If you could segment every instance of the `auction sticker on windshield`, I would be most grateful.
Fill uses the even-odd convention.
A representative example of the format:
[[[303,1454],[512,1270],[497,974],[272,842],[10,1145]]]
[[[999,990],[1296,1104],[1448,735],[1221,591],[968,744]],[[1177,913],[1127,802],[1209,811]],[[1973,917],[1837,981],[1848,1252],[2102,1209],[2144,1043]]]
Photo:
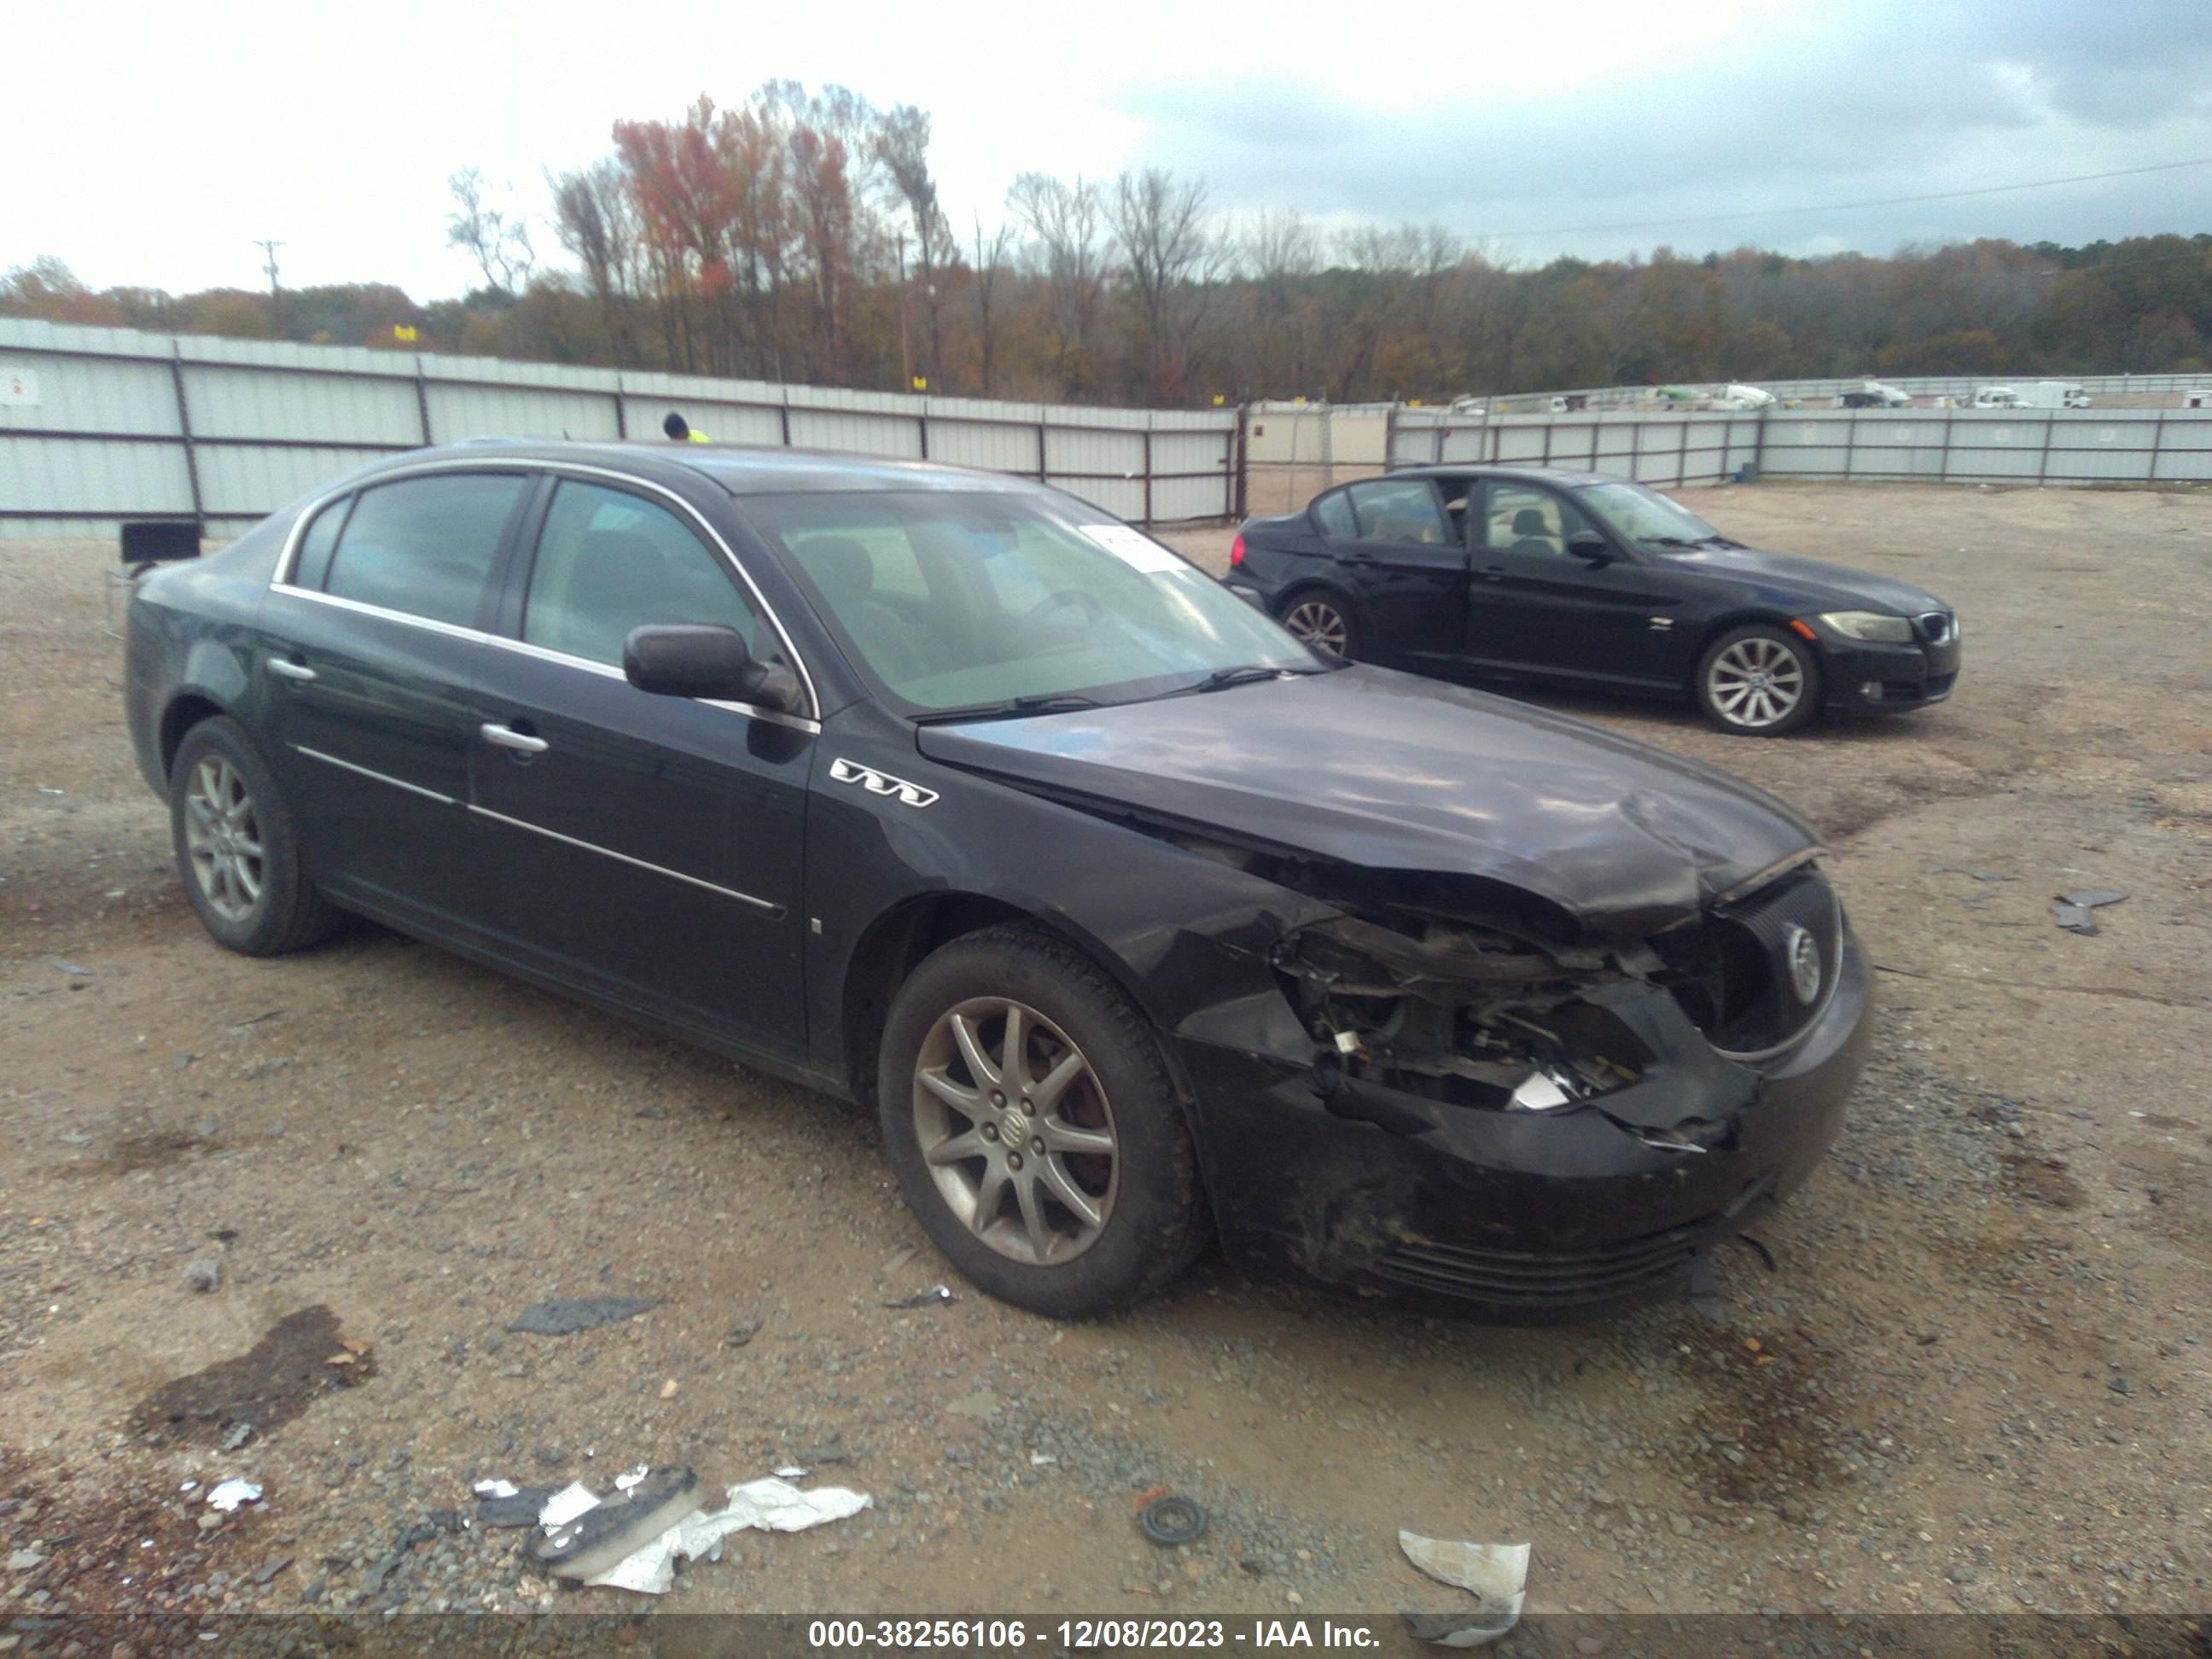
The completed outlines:
[[[1131,527],[1121,525],[1095,525],[1080,526],[1083,533],[1139,571],[1147,574],[1171,573],[1182,568],[1184,562],[1170,550]]]

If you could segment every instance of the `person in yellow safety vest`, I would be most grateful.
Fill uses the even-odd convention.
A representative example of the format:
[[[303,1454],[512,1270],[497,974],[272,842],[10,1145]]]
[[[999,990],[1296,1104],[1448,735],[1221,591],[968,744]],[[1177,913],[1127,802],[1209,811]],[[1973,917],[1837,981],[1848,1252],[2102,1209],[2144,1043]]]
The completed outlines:
[[[663,422],[663,430],[671,441],[680,442],[687,441],[697,443],[709,443],[713,440],[703,431],[692,428],[680,413],[671,411]]]

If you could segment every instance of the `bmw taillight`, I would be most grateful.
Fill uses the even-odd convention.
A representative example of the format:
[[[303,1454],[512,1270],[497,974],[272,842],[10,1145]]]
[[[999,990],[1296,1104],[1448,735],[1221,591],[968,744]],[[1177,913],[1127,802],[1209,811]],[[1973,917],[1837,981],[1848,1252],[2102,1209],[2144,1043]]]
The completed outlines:
[[[1245,556],[1245,545],[1243,538],[1240,532],[1233,538],[1229,556],[1229,564],[1232,568],[1241,565]]]

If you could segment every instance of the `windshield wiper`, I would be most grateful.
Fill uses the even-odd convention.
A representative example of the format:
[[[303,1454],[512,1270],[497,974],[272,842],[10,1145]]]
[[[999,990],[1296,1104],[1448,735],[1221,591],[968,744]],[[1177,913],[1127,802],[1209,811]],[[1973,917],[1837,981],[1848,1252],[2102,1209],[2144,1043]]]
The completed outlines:
[[[1712,534],[1699,539],[1698,545],[1715,545],[1728,549],[1743,549],[1747,545],[1724,535]]]
[[[1239,685],[1295,675],[1324,672],[1319,666],[1304,669],[1254,665],[1243,665],[1213,670],[1198,681],[1164,695],[1173,696],[1210,692]]]
[[[948,709],[930,711],[914,717],[916,725],[930,725],[1014,717],[1101,707],[1097,699],[1078,693],[1030,694],[1000,702]]]
[[[1694,547],[1702,544],[1689,539],[1674,536],[1646,536],[1638,538],[1644,544],[1661,547]]]

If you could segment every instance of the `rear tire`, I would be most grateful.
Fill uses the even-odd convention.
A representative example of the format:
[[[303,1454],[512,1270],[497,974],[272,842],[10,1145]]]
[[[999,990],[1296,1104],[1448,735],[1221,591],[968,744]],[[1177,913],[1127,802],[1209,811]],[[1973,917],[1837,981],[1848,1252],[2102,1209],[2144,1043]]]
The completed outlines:
[[[1193,1145],[1152,1026],[1108,975],[1066,942],[1032,927],[1009,924],[960,937],[927,958],[895,995],[879,1048],[878,1103],[887,1155],[905,1199],[939,1249],[974,1285],[1000,1300],[1049,1317],[1085,1319],[1139,1298],[1192,1261],[1209,1237]]]
[[[187,899],[207,932],[224,947],[253,957],[282,954],[316,943],[334,930],[339,916],[316,891],[306,875],[296,823],[268,768],[240,725],[218,715],[191,727],[180,744],[170,769],[169,791],[174,854]]]
[[[1698,706],[1711,722],[1733,735],[1780,737],[1800,729],[1819,714],[1825,692],[1820,661],[1810,644],[1780,627],[1759,623],[1733,629],[1714,641],[1699,660],[1692,690]]]
[[[1309,647],[1347,661],[1355,659],[1361,645],[1360,629],[1348,606],[1340,598],[1323,588],[1310,587],[1291,592],[1282,603],[1278,618],[1287,629]]]

